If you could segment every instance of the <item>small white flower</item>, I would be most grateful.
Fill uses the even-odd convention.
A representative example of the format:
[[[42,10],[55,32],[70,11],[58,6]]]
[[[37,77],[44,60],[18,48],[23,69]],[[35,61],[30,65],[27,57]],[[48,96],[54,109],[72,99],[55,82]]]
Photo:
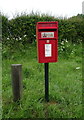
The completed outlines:
[[[62,41],[61,44],[64,45],[64,41]]]
[[[20,40],[21,40],[20,36],[19,39]]]
[[[68,42],[66,38],[65,42]]]
[[[16,38],[16,41],[18,41],[18,38]]]
[[[27,35],[24,35],[25,38]]]
[[[9,38],[6,39],[9,40]]]
[[[63,51],[62,47],[61,50],[62,51]]]
[[[76,67],[77,70],[81,68],[80,67]]]

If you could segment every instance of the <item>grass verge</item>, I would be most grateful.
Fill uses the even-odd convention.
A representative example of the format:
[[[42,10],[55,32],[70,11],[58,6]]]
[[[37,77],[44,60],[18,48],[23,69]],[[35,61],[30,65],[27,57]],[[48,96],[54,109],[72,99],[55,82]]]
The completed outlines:
[[[82,68],[81,64],[82,60],[81,56],[77,55],[67,59],[64,57],[64,53],[63,55],[59,55],[59,58],[57,63],[50,63],[49,66],[49,102],[47,103],[45,102],[44,97],[44,87],[45,89],[44,82],[44,66],[43,62],[42,64],[37,62],[36,51],[36,47],[30,45],[23,53],[18,50],[8,59],[4,57],[3,56],[3,61],[2,65],[3,67],[2,82],[3,104],[3,118],[81,118],[82,114]],[[19,102],[19,106],[18,103],[14,103],[13,101],[11,81],[11,64],[22,64],[23,74],[23,95],[21,100]]]

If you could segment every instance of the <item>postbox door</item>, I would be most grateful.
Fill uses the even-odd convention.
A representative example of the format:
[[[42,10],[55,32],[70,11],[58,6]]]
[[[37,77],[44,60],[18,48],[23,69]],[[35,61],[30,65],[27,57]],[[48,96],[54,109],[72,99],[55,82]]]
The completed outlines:
[[[38,48],[39,48],[38,52],[39,50],[38,56],[39,54],[38,59],[39,57],[39,63],[44,63],[53,62],[57,62],[57,52],[58,54],[57,49],[57,40],[40,40],[38,46],[39,44]]]

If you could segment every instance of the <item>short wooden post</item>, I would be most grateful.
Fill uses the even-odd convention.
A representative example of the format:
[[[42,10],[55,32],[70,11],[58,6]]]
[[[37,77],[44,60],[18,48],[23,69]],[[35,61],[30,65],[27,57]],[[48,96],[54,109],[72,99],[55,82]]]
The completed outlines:
[[[15,103],[17,101],[20,100],[22,93],[22,65],[20,64],[12,64],[11,67],[11,72],[12,76],[11,74],[12,78],[12,85],[13,95],[13,99]]]

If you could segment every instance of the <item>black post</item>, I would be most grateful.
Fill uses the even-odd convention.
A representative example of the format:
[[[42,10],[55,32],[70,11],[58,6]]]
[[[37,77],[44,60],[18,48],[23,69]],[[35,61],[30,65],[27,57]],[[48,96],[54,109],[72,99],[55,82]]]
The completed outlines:
[[[48,103],[49,99],[49,83],[48,78],[49,68],[48,64],[49,65],[48,63],[44,63],[45,67],[45,99]]]

